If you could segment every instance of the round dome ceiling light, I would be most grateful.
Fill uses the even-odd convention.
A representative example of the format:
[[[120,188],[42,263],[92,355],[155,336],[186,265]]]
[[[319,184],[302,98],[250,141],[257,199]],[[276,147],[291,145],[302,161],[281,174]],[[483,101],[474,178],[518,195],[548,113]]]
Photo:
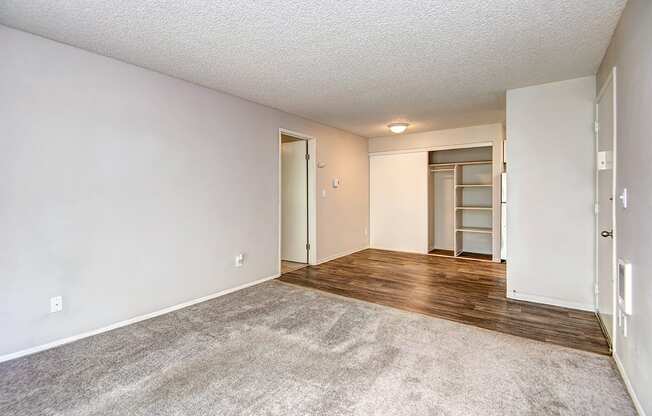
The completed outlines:
[[[396,134],[400,134],[405,132],[407,129],[409,125],[409,123],[402,122],[399,122],[395,123],[391,123],[387,126],[390,130],[392,132]]]

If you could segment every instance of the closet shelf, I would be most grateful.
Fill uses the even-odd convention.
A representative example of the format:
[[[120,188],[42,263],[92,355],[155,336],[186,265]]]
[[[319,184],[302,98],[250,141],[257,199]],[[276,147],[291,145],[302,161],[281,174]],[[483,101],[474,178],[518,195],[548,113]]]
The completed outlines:
[[[492,188],[493,185],[491,184],[459,184],[454,186],[458,187],[463,188],[465,187],[472,188]]]
[[[490,164],[494,163],[490,160],[486,160],[484,161],[474,161],[462,162],[458,162],[455,164],[462,165],[471,165],[486,164]]]
[[[456,231],[460,232],[479,233],[488,234],[492,234],[492,228],[480,227],[464,227],[456,229]]]
[[[454,169],[455,165],[454,163],[436,163],[432,164],[427,165],[432,168],[447,168]]]
[[[489,206],[459,206],[455,208],[458,210],[486,210],[491,211],[493,207]]]

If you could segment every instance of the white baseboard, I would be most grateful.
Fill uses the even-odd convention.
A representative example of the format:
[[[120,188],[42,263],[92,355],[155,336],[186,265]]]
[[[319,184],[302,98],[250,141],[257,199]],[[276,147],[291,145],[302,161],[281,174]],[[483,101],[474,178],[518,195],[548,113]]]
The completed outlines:
[[[634,404],[635,408],[640,416],[646,416],[645,410],[643,408],[633,388],[625,370],[616,352],[613,355],[614,360],[625,385],[628,392]]]
[[[199,303],[232,293],[279,277],[279,273],[275,275],[263,278],[215,293],[188,301],[156,311],[143,315],[135,317],[99,328],[44,344],[4,355],[0,356],[0,362],[6,361],[32,354],[56,347],[98,334],[122,327],[162,315]]]
[[[330,256],[318,260],[317,265],[330,261],[334,260],[338,258],[342,257],[361,251],[369,248],[369,246],[366,246],[358,248],[344,252],[343,252]]]
[[[595,312],[594,305],[583,304],[574,302],[570,302],[554,298],[545,297],[534,295],[520,293],[512,291],[507,291],[507,298],[518,300],[544,304],[572,309],[587,311],[591,312]]]

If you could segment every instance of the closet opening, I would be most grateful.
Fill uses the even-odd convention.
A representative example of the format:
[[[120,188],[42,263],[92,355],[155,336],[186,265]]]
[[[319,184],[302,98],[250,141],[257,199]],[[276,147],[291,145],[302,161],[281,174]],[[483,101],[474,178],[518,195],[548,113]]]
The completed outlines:
[[[494,236],[495,230],[494,199],[495,185],[493,163],[493,148],[489,146],[480,147],[430,151],[428,156],[428,224],[429,254],[492,261],[494,252]]]

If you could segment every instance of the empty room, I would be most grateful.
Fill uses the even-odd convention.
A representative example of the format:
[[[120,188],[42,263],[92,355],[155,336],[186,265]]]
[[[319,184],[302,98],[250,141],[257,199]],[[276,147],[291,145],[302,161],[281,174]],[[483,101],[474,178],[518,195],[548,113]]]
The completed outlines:
[[[652,108],[652,2],[645,0],[492,0],[340,2],[180,1],[159,2],[4,0],[0,10],[0,415],[579,415],[652,416],[652,137],[648,125]]]

